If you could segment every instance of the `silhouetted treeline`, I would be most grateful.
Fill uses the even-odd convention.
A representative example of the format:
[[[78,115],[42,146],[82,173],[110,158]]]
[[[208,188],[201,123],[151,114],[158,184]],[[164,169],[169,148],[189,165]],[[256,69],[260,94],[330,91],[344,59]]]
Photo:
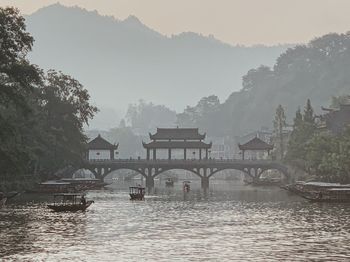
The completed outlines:
[[[31,51],[34,40],[26,30],[24,18],[20,15],[17,9],[11,8],[0,8],[0,128],[0,175],[1,181],[20,180],[26,175],[31,175],[36,174],[44,177],[51,174],[59,168],[69,164],[74,165],[81,161],[87,137],[83,134],[83,124],[87,124],[98,109],[89,104],[89,94],[78,81],[65,74],[51,70],[45,73],[37,66],[29,63],[25,56]]]

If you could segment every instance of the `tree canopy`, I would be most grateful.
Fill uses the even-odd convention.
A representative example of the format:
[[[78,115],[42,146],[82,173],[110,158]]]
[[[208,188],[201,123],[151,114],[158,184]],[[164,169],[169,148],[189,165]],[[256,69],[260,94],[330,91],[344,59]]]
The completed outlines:
[[[293,118],[293,113],[305,102],[305,97],[309,97],[313,101],[314,113],[320,113],[321,106],[328,105],[332,96],[340,96],[350,93],[350,32],[345,34],[329,34],[313,40],[306,44],[290,48],[279,56],[275,64],[272,68],[261,66],[248,72],[243,76],[242,87],[240,91],[232,93],[225,102],[218,105],[212,111],[201,114],[186,114],[192,116],[191,122],[195,123],[199,122],[203,123],[202,129],[209,130],[211,126],[221,126],[207,133],[211,135],[221,135],[234,136],[259,129],[271,122],[270,118],[279,104],[287,108],[286,115],[287,120]],[[193,108],[188,108],[184,110],[185,114]],[[180,124],[187,119],[179,118]]]
[[[59,168],[69,164],[76,164],[82,160],[85,144],[87,139],[83,132],[83,124],[87,124],[94,115],[98,109],[89,104],[89,94],[77,80],[65,74],[51,70],[46,73],[36,66],[31,64],[26,57],[31,50],[34,40],[26,30],[24,19],[16,8],[0,8],[0,127],[0,163],[1,175],[5,180],[18,179],[25,175],[36,173],[44,177],[51,174]]]

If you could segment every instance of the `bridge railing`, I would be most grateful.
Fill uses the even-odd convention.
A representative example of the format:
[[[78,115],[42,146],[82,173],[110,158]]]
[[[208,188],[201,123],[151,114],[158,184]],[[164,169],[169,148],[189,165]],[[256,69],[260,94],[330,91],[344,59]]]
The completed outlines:
[[[154,160],[140,159],[112,159],[114,160],[106,159],[91,159],[87,161],[90,163],[192,163],[196,162],[201,163],[253,163],[262,162],[260,163],[272,162],[276,162],[276,161],[268,159],[261,159],[257,160],[249,159],[241,160],[243,159],[217,159],[211,158],[213,159],[185,159],[187,160],[181,159],[158,159]]]

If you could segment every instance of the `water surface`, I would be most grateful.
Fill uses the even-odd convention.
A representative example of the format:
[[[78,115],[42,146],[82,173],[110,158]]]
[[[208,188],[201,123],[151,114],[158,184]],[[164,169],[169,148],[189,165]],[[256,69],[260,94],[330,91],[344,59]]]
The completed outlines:
[[[284,191],[278,188],[255,188],[248,186],[238,186],[233,182],[218,182],[212,183],[210,192],[205,196],[194,184],[192,191],[187,196],[182,195],[180,183],[176,184],[173,190],[158,189],[157,195],[147,196],[145,201],[137,202],[129,201],[127,189],[117,188],[110,190],[88,192],[87,197],[94,199],[95,203],[86,212],[70,213],[54,213],[47,209],[46,204],[51,200],[46,196],[25,195],[12,202],[5,208],[0,210],[0,258],[5,261],[226,261],[284,261],[350,261],[350,209],[348,205],[313,204],[295,196],[290,196]]]

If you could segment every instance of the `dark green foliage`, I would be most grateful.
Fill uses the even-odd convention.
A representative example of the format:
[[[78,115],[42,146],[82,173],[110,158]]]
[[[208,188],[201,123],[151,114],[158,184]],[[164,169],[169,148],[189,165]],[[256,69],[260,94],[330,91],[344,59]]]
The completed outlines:
[[[314,175],[321,181],[345,183],[350,183],[350,130],[347,130],[343,135],[339,136],[334,136],[327,134],[315,135],[310,141],[307,146],[306,163],[309,173]]]
[[[81,161],[86,140],[83,131],[83,123],[87,124],[88,120],[92,118],[97,109],[89,105],[89,95],[79,82],[68,76],[54,71],[49,71],[46,75],[35,66],[30,64],[26,58],[27,53],[32,49],[33,39],[25,30],[24,18],[19,15],[18,10],[13,8],[0,8],[0,132],[0,167],[2,180],[19,180],[25,175],[32,175],[36,173],[45,176],[52,173],[58,168],[68,164],[73,164]]]
[[[47,172],[53,172],[59,168],[69,165],[79,164],[84,153],[85,146],[87,139],[83,132],[83,124],[88,124],[88,120],[92,118],[98,109],[89,104],[89,94],[78,81],[67,75],[50,70],[44,77],[44,84],[38,88],[40,92],[41,130],[46,133],[45,138],[45,144],[44,153],[40,158],[40,166]]]
[[[24,58],[27,53],[32,47],[33,40],[25,31],[24,19],[19,15],[18,10],[11,8],[0,8],[0,111],[0,169],[3,175],[16,172],[23,172],[30,161],[32,151],[29,143],[27,143],[27,136],[32,134],[32,129],[35,124],[32,117],[33,105],[36,101],[33,91],[36,86],[41,83],[39,71]]]
[[[304,111],[304,115],[300,118],[301,114],[299,109],[294,120],[294,128],[289,143],[287,155],[286,157],[288,162],[299,167],[320,181],[346,183],[350,183],[350,129],[343,133],[336,136],[329,132],[319,131],[315,122],[315,114],[314,116],[310,100],[308,100]],[[337,101],[342,98],[334,98],[333,101]]]
[[[283,107],[281,106],[283,105],[279,105],[276,110],[275,118],[273,122],[274,129],[274,133],[278,143],[277,143],[279,147],[279,159],[283,159],[285,150],[284,149],[284,130],[287,125],[286,120],[285,112]]]
[[[304,116],[303,118],[305,122],[310,124],[314,124],[315,119],[314,118],[314,111],[311,105],[310,99],[308,99],[307,102],[306,107],[305,105]]]
[[[296,115],[294,119],[293,128],[289,141],[288,146],[286,157],[287,160],[307,172],[306,161],[307,148],[306,145],[314,135],[316,130],[315,123],[315,115],[314,115],[310,100],[308,98],[303,115],[302,116],[300,108],[296,111]]]

